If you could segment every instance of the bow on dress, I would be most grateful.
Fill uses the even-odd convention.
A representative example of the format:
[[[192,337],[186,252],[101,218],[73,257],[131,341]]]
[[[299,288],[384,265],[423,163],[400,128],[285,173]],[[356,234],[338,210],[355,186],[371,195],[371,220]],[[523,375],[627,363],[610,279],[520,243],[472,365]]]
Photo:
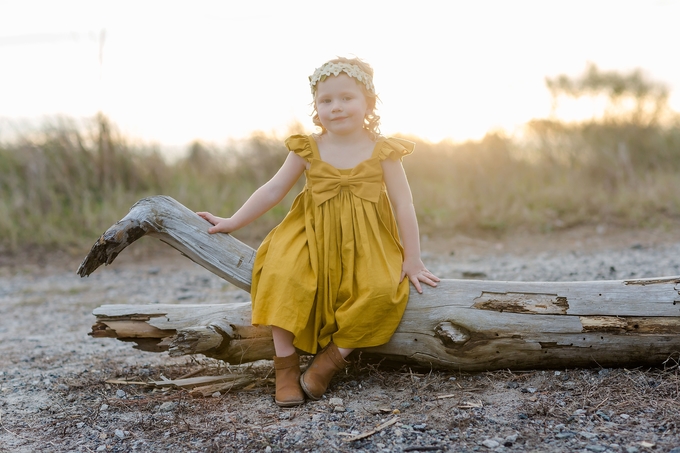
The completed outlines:
[[[355,196],[374,203],[379,201],[383,185],[383,177],[382,168],[378,159],[371,158],[354,167],[349,174],[344,174],[333,166],[319,159],[314,160],[308,172],[308,181],[313,182],[310,187],[314,204],[317,206],[338,195],[343,188],[350,190]]]

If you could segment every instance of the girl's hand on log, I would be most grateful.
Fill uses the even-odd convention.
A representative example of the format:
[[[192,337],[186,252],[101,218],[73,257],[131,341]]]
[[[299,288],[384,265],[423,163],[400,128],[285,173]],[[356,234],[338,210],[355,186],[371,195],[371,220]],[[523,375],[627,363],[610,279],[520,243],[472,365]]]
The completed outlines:
[[[406,258],[402,265],[401,281],[406,275],[419,293],[422,293],[421,282],[428,284],[429,286],[436,287],[440,279],[429,271],[424,265],[420,258],[412,259]]]
[[[218,217],[208,212],[196,212],[197,215],[211,223],[213,226],[208,229],[209,234],[222,233],[229,233],[235,229],[231,220],[231,218],[226,218]]]

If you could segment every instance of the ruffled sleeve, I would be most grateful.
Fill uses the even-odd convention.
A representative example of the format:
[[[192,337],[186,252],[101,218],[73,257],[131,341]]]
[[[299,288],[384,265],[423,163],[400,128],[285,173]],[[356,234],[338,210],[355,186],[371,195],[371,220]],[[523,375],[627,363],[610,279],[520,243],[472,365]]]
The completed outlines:
[[[301,157],[308,161],[313,157],[313,153],[310,141],[310,137],[306,135],[292,135],[286,139],[285,144],[288,150],[294,152]]]
[[[388,158],[395,160],[401,160],[405,156],[412,154],[415,147],[415,143],[410,141],[398,138],[385,138],[379,145],[378,154],[379,160],[384,160]]]

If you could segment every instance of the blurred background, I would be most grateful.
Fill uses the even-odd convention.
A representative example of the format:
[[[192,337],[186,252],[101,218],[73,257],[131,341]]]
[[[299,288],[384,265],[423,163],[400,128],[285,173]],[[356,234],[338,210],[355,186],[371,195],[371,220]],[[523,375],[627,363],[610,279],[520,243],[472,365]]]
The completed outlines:
[[[613,225],[629,228],[675,228],[680,221],[680,70],[675,59],[680,1],[539,0],[457,2],[345,1],[341,3],[258,1],[243,2],[21,1],[0,1],[0,250],[14,250],[31,245],[78,249],[90,244],[140,197],[163,193],[194,209],[228,215],[274,173],[286,155],[282,142],[289,133],[313,132],[308,77],[320,64],[336,56],[358,56],[374,66],[383,134],[403,136],[417,142],[416,153],[405,160],[423,233],[446,236],[458,232],[503,234],[520,230],[546,232],[586,225]],[[236,236],[256,244],[286,213],[296,190],[279,206]]]

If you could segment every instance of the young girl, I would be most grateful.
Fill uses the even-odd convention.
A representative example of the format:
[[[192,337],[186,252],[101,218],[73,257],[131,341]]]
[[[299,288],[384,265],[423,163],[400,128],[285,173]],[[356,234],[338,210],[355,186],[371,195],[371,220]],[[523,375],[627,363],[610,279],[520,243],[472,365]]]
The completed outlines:
[[[254,264],[252,284],[252,324],[271,325],[275,349],[276,403],[284,407],[302,404],[306,396],[316,401],[324,394],[333,375],[347,365],[345,358],[356,348],[367,348],[387,343],[399,324],[408,300],[410,280],[418,292],[422,293],[421,282],[435,287],[439,279],[426,268],[421,260],[418,227],[410,189],[401,162],[402,157],[412,153],[415,144],[404,140],[380,136],[372,68],[362,60],[339,58],[325,63],[309,77],[314,103],[313,122],[321,129],[319,134],[290,136],[285,142],[289,152],[280,170],[251,196],[231,218],[221,218],[204,211],[197,214],[213,224],[208,233],[230,233],[248,224],[279,203],[304,172],[306,176],[306,185],[281,223],[270,232],[259,248]],[[317,355],[302,376],[296,349]]]

